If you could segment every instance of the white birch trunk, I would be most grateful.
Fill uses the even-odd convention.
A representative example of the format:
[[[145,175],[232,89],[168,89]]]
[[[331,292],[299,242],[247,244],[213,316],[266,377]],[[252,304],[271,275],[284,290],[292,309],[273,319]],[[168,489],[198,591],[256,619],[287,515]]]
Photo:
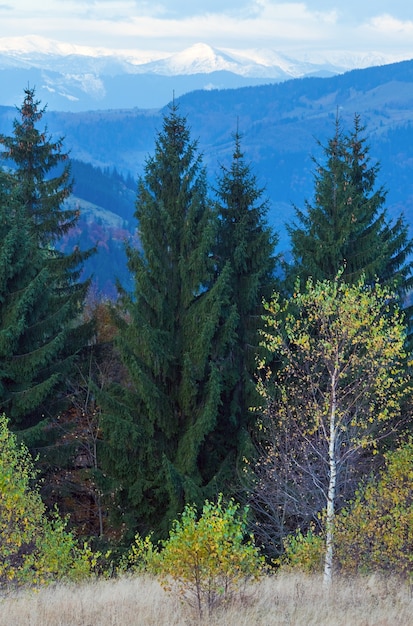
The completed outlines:
[[[332,582],[333,560],[334,525],[335,507],[336,475],[336,458],[335,454],[336,432],[336,372],[334,372],[331,385],[331,398],[329,440],[329,482],[327,499],[326,522],[326,546],[323,581],[323,586],[329,588]]]

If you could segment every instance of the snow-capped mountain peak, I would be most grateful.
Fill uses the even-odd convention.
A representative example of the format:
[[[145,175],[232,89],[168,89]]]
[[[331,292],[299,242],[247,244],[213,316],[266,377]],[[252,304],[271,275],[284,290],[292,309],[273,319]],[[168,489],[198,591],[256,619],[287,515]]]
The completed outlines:
[[[277,79],[299,77],[325,71],[337,73],[353,68],[377,65],[403,59],[394,57],[387,59],[381,54],[348,52],[301,53],[294,57],[275,50],[261,49],[236,50],[227,48],[218,49],[201,42],[175,53],[168,53],[164,51],[120,50],[82,46],[32,35],[24,37],[0,37],[0,69],[13,66],[45,68],[50,69],[55,61],[59,69],[66,63],[68,73],[71,73],[70,65],[75,64],[78,72],[79,63],[84,64],[85,72],[96,71],[97,66],[102,73],[109,62],[122,68],[123,73],[145,73],[169,76],[178,75],[207,74],[217,71],[227,71],[244,77],[265,77]]]
[[[73,55],[98,56],[105,53],[105,49],[92,48],[58,41],[35,35],[21,37],[6,37],[0,38],[0,53],[5,54],[12,54],[16,56],[30,55],[34,53],[38,55],[55,55],[62,56]]]
[[[45,61],[50,58],[81,57],[93,59],[105,57],[110,57],[137,63],[144,63],[162,58],[169,55],[168,53],[156,51],[144,51],[137,49],[132,50],[126,49],[115,50],[103,47],[93,47],[68,43],[42,37],[35,35],[31,35],[23,37],[0,37],[0,54],[2,57],[10,55],[16,58],[32,58],[33,66],[42,66],[42,59]]]
[[[140,73],[145,72],[167,75],[186,75],[203,73],[207,74],[216,71],[231,71],[235,73],[242,74],[242,65],[222,51],[214,48],[204,43],[199,43],[176,53],[174,53],[162,59],[139,65],[138,69]]]
[[[382,55],[372,53],[366,54],[354,52],[303,52],[292,55],[273,49],[254,49],[238,50],[227,48],[216,48],[201,42],[175,53],[134,49],[116,50],[75,45],[32,35],[25,37],[0,38],[0,105],[15,105],[25,84],[34,85],[41,100],[50,103],[50,107],[67,110],[81,110],[85,108],[104,108],[138,106],[146,108],[162,106],[172,89],[177,96],[195,89],[225,88],[260,84],[307,76],[327,76],[340,73],[350,69],[384,64],[404,59],[394,57],[387,59]]]

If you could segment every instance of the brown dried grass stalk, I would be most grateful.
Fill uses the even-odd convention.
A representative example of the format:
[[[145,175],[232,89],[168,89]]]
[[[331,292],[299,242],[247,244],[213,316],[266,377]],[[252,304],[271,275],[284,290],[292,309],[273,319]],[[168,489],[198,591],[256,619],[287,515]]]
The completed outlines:
[[[284,624],[291,626],[392,626],[396,624],[413,625],[413,601],[410,587],[395,578],[383,578],[376,576],[361,578],[336,578],[329,596],[324,592],[321,577],[282,573],[265,579],[247,589],[247,593],[221,612],[217,610],[208,620],[208,626],[272,626]],[[14,592],[0,598],[0,626],[15,624],[22,626],[133,626],[187,626],[199,623],[196,617],[185,604],[180,604],[178,599],[164,592],[155,579],[144,575],[113,580],[103,580],[77,585],[59,585],[43,588],[37,591],[24,591]]]

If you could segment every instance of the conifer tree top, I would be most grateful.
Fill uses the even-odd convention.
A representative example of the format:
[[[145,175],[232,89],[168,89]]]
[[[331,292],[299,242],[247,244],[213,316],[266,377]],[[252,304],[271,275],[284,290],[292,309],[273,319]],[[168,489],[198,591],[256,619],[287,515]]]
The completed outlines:
[[[354,284],[364,275],[368,282],[377,279],[399,289],[404,295],[412,284],[412,262],[410,257],[413,250],[413,241],[409,238],[407,225],[402,214],[394,223],[389,220],[385,206],[386,192],[383,186],[377,186],[377,179],[380,169],[380,163],[372,163],[369,153],[369,147],[360,116],[355,114],[353,128],[348,132],[344,132],[340,118],[335,119],[334,134],[322,148],[324,156],[322,161],[315,160],[313,202],[306,201],[304,209],[296,208],[296,222],[287,226],[290,235],[294,260],[294,273],[304,280],[311,275],[315,280],[333,279],[343,267],[343,279]]]
[[[47,126],[42,129],[38,129],[38,124],[42,119],[47,107],[40,107],[40,101],[35,98],[35,89],[27,87],[24,91],[24,102],[18,110],[18,116],[13,123],[13,132],[12,136],[0,135],[0,142],[5,148],[2,153],[3,160],[13,169],[21,201],[25,205],[40,242],[46,246],[51,242],[55,242],[74,225],[78,218],[77,211],[68,209],[63,206],[64,202],[69,196],[72,190],[72,182],[70,174],[69,155],[63,149],[63,136],[55,140],[48,132]]]

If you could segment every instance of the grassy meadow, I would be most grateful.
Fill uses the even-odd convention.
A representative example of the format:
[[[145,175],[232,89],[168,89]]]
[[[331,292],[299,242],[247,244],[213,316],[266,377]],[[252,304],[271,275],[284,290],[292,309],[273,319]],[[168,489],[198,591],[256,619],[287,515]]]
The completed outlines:
[[[203,623],[213,626],[270,626],[274,625],[309,626],[413,626],[413,598],[410,588],[396,579],[375,577],[336,579],[330,595],[325,594],[319,577],[284,573],[265,578],[254,586],[248,587],[245,593],[230,606],[217,610],[210,616],[205,616]],[[161,588],[156,580],[147,576],[140,575],[112,580],[100,580],[78,585],[60,585],[45,587],[37,591],[19,591],[0,596],[0,626],[41,626],[188,626],[200,623],[199,618],[189,607]]]

